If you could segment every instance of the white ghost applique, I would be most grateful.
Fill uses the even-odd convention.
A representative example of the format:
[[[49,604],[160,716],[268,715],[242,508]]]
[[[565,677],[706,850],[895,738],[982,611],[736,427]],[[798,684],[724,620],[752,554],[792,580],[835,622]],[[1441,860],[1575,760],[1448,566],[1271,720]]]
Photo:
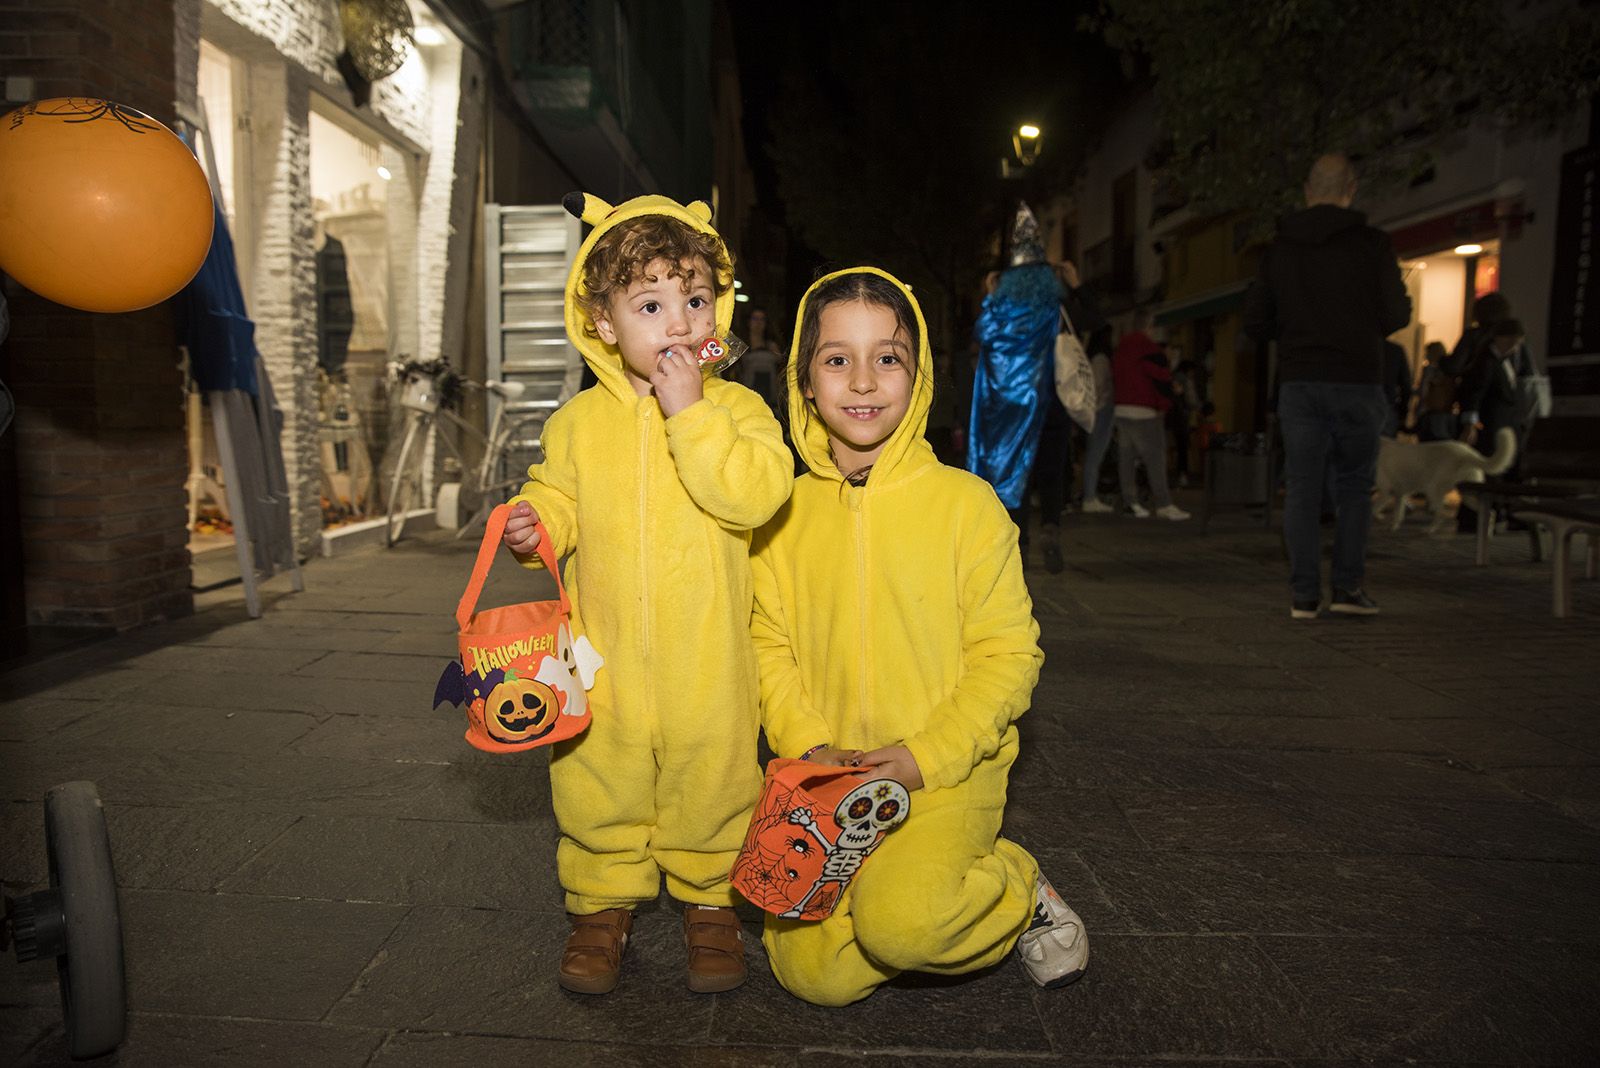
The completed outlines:
[[[544,658],[535,678],[556,690],[564,698],[562,711],[564,715],[583,716],[587,714],[586,690],[593,687],[595,673],[605,663],[585,636],[573,642],[567,625],[563,624],[558,630],[556,656]]]

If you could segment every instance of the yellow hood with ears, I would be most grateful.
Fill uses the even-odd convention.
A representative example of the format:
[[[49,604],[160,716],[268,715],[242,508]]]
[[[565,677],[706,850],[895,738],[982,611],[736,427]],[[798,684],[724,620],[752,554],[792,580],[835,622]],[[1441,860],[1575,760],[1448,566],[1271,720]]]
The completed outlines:
[[[674,218],[697,230],[715,237],[732,265],[732,257],[711,223],[711,208],[701,200],[685,205],[664,196],[648,195],[635,198],[615,207],[591,194],[572,192],[563,197],[563,205],[569,213],[594,227],[581,245],[568,276],[566,285],[565,322],[568,337],[606,388],[623,399],[630,399],[635,395],[625,376],[620,350],[590,333],[591,323],[578,298],[587,294],[583,282],[585,264],[596,243],[614,226],[642,216],[659,215]],[[717,282],[726,289],[717,297],[715,306],[717,331],[725,336],[730,330],[735,307],[732,269]]]
[[[795,447],[810,470],[820,476],[841,481],[843,477],[832,459],[826,428],[811,402],[801,395],[798,385],[798,370],[803,356],[799,351],[806,307],[819,286],[846,274],[871,274],[886,279],[903,292],[912,308],[919,335],[914,381],[908,412],[891,436],[873,467],[869,485],[880,485],[913,467],[936,460],[924,435],[933,398],[933,366],[926,321],[911,288],[887,272],[872,266],[857,266],[833,272],[814,281],[802,299],[795,316],[796,329],[787,368],[790,425]]]

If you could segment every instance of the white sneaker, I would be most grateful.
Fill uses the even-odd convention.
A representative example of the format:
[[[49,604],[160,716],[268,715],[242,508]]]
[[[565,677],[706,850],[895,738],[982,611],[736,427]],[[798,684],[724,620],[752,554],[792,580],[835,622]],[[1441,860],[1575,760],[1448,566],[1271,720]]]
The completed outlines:
[[[1085,498],[1081,506],[1081,512],[1087,514],[1108,514],[1114,511],[1112,506],[1096,498]]]
[[[1080,978],[1086,968],[1089,952],[1087,935],[1081,919],[1063,900],[1041,872],[1037,879],[1035,911],[1031,925],[1018,937],[1017,952],[1030,977],[1041,987],[1052,988],[1066,985]]]
[[[1156,510],[1154,514],[1159,518],[1170,521],[1181,521],[1191,519],[1191,514],[1179,508],[1175,505],[1170,504]]]
[[[1151,514],[1150,511],[1140,504],[1136,502],[1127,505],[1127,512],[1137,518],[1149,518]]]

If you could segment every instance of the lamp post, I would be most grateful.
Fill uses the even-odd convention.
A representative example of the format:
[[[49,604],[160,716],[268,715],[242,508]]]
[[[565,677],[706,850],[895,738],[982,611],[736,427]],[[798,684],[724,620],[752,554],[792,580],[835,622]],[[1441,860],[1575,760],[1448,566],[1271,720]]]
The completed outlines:
[[[1032,123],[1024,123],[1011,134],[1013,153],[1009,158],[1003,157],[1000,161],[1000,173],[1003,180],[1021,177],[1025,169],[1035,163],[1040,150],[1042,135],[1040,127]]]
[[[1026,167],[1034,162],[1040,149],[1041,131],[1037,124],[1025,123],[1019,127],[1012,137],[1014,153],[1020,165]]]
[[[1011,137],[1013,152],[1012,157],[1002,157],[1000,161],[1000,174],[1005,190],[1001,198],[999,247],[1002,263],[1006,257],[1011,215],[1015,209],[1017,200],[1022,199],[1027,191],[1027,184],[1019,180],[1026,178],[1026,171],[1038,158],[1042,140],[1042,130],[1036,123],[1028,122],[1022,124],[1014,130]],[[1018,184],[1011,184],[1014,179]]]

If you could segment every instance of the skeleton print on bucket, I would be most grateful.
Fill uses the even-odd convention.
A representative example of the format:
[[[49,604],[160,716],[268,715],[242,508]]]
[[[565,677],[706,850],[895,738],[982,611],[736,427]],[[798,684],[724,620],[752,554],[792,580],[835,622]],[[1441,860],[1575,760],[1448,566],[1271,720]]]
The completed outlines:
[[[909,793],[901,783],[887,778],[869,779],[857,769],[829,767],[800,760],[779,760],[769,763],[763,791],[731,875],[733,886],[753,904],[784,919],[820,920],[833,912],[849,883],[886,834],[909,816]]]

